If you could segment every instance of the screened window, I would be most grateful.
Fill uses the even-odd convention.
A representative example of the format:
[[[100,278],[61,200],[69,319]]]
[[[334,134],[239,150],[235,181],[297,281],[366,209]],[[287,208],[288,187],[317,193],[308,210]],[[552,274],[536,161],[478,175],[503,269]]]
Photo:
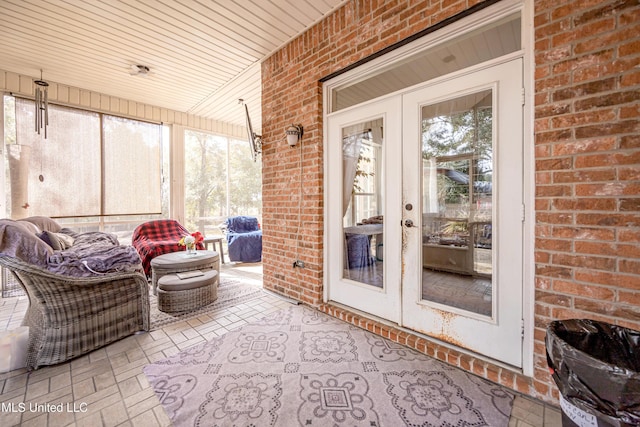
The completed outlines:
[[[112,116],[104,116],[103,122],[104,136],[104,215],[133,214],[144,214],[159,213],[161,209],[161,126],[154,124]]]
[[[185,209],[186,225],[188,229],[202,231],[205,235],[220,234],[218,226],[230,216],[243,215],[256,216],[261,221],[262,202],[261,197],[261,163],[254,162],[246,143],[248,142],[202,132],[187,130],[185,134]]]
[[[162,201],[161,180],[162,126],[88,111],[49,105],[49,123],[48,138],[44,139],[34,131],[34,101],[16,98],[15,103],[16,140],[14,144],[7,145],[9,180],[10,211],[13,217],[40,215],[55,217],[73,217],[160,214]]]

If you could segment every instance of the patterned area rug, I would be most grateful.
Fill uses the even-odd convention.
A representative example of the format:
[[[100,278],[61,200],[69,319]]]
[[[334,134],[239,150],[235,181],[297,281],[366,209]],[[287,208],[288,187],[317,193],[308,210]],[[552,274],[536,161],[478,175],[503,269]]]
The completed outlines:
[[[254,323],[228,333],[212,341],[195,346],[164,360],[145,366],[143,370],[174,426],[355,426],[378,427],[415,426],[508,426],[514,395],[507,389],[433,359],[361,329],[303,306],[291,306]]]
[[[151,328],[151,330],[159,329],[171,324],[182,321],[187,320],[243,303],[265,294],[260,287],[233,280],[225,279],[221,279],[218,288],[216,301],[206,306],[200,308],[196,310],[182,313],[166,313],[158,310],[157,303],[157,296],[152,293],[150,288]]]

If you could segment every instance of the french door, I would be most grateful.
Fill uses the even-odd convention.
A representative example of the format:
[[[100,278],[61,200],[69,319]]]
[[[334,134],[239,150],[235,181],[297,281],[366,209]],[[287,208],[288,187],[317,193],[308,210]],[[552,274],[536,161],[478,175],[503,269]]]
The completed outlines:
[[[522,366],[522,306],[523,224],[522,81],[522,61],[517,59],[412,91],[403,97],[404,143],[403,175],[404,213],[402,324],[407,327],[518,367]]]
[[[402,147],[401,130],[401,97],[392,97],[333,115],[328,119],[328,139],[330,143],[327,161],[329,168],[327,180],[330,195],[327,200],[328,225],[326,229],[327,245],[328,279],[331,284],[328,288],[329,299],[394,322],[400,322],[400,276],[402,232],[400,225],[401,213],[397,207],[401,202],[402,187],[401,160]]]
[[[464,73],[329,116],[328,121],[327,235],[328,299],[390,321],[449,343],[518,367],[522,366],[522,271],[523,213],[522,92],[522,60],[516,59]]]

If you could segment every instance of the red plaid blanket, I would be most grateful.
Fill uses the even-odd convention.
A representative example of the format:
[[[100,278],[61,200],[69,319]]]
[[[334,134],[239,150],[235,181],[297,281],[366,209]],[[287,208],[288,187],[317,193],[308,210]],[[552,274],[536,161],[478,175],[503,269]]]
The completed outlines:
[[[132,238],[132,244],[136,249],[141,258],[145,274],[151,276],[151,260],[160,255],[167,253],[185,250],[185,248],[178,245],[178,242],[182,237],[190,234],[188,230],[177,221],[168,219],[150,221],[142,224],[134,230]],[[197,249],[201,250],[205,249],[204,244],[198,244]]]

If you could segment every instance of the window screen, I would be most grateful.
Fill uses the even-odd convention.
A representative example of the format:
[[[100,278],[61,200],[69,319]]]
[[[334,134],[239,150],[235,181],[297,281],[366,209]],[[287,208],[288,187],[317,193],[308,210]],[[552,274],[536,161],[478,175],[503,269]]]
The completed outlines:
[[[161,126],[87,111],[53,105],[49,104],[49,127],[47,140],[36,133],[34,127],[34,104],[32,100],[16,99],[16,144],[7,146],[12,216],[19,217],[16,211],[20,209],[28,209],[28,215],[43,215],[55,217],[92,216],[159,213],[161,209]]]
[[[106,115],[103,120],[104,136],[104,215],[161,213],[161,127],[158,125]]]

